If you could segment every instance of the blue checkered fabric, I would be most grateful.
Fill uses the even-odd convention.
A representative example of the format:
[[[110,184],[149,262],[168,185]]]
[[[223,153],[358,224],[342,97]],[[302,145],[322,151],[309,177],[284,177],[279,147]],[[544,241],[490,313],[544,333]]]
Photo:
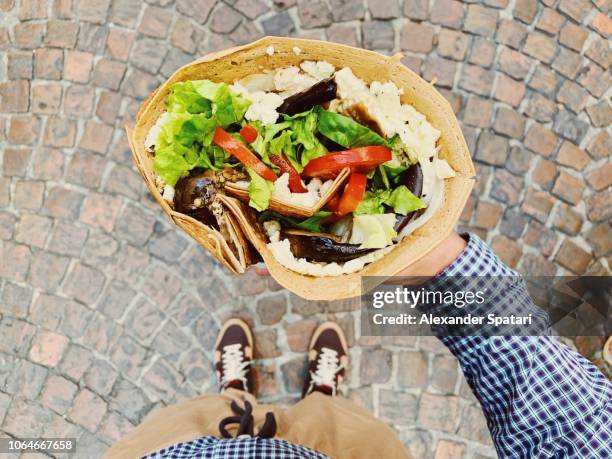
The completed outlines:
[[[612,385],[596,367],[583,357],[549,336],[496,336],[492,337],[472,336],[438,336],[458,359],[469,384],[481,404],[498,454],[503,458],[612,458]],[[223,439],[207,436],[190,442],[180,443],[146,457],[152,459],[172,458],[181,459],[209,458],[222,459],[247,458],[260,459],[327,458],[327,456],[307,448],[276,439],[247,438],[243,439]],[[503,264],[495,254],[476,236],[469,235],[468,246],[456,261],[435,280],[439,289],[443,287],[445,281],[455,282],[463,276],[515,276],[516,280],[508,291],[496,297],[499,302],[520,302],[527,311],[534,308],[520,275]],[[505,308],[503,303],[495,307]]]
[[[612,384],[591,362],[550,336],[500,336],[496,337],[468,336],[439,336],[441,340],[458,359],[469,384],[482,406],[499,457],[512,458],[612,458]],[[468,245],[460,257],[437,278],[436,282],[456,282],[458,278],[469,276],[514,276],[518,279],[510,293],[496,297],[498,301],[510,303],[520,302],[527,311],[534,308],[520,275],[503,264],[484,242],[474,235],[469,235]]]
[[[279,439],[266,439],[254,437],[223,439],[212,436],[205,436],[192,441],[175,444],[145,457],[144,459],[262,459],[329,459],[329,457],[314,450]]]

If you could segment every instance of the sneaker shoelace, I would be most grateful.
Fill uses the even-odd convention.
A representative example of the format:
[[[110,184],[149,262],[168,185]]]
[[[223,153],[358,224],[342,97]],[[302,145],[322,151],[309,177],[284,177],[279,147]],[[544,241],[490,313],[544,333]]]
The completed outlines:
[[[252,362],[244,359],[244,355],[242,349],[242,345],[238,343],[230,345],[224,346],[222,351],[221,360],[223,371],[223,375],[220,382],[222,388],[226,388],[229,383],[237,380],[242,382],[248,392],[247,371]]]
[[[309,388],[306,394],[310,394],[316,386],[326,386],[332,388],[332,395],[335,396],[337,388],[336,385],[336,375],[343,369],[343,365],[339,364],[338,352],[329,348],[323,347],[317,361],[317,366],[315,371],[310,373],[311,379]]]

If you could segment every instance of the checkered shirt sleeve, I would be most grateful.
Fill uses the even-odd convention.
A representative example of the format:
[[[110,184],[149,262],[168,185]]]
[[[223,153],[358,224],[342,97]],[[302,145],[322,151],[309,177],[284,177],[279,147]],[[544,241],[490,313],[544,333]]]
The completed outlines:
[[[469,384],[482,406],[493,441],[500,458],[612,458],[612,384],[591,362],[550,336],[438,336],[458,359]],[[470,234],[468,244],[458,259],[437,278],[436,282],[453,281],[463,276],[514,276],[520,279],[520,275],[503,264],[487,245],[476,236]],[[498,297],[498,301],[523,303],[525,309],[531,309],[533,305],[523,282],[515,282],[512,294]]]
[[[329,459],[329,457],[304,446],[296,445],[280,439],[265,439],[257,437],[243,437],[228,439],[223,439],[213,436],[205,436],[192,441],[175,444],[147,456],[143,459],[271,459]]]

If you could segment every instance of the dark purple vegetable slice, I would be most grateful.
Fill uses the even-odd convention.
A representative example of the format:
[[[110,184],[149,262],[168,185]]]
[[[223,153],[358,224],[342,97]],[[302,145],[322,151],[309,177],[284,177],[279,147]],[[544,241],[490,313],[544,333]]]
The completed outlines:
[[[293,254],[296,258],[304,258],[309,261],[314,262],[345,262],[365,255],[376,249],[359,249],[359,245],[355,244],[348,244],[336,242],[334,235],[325,236],[320,233],[314,235],[300,234],[292,234],[287,232],[283,232],[280,239],[288,239],[290,243],[290,247]]]
[[[313,107],[332,100],[336,98],[337,85],[333,77],[321,81],[301,92],[293,95],[284,100],[283,104],[279,108],[277,112],[288,115],[294,115],[309,110]]]
[[[423,175],[421,167],[417,162],[409,167],[406,171],[402,173],[399,184],[404,185],[417,197],[421,197],[423,185]],[[425,209],[419,209],[421,210],[414,211],[404,216],[402,215],[397,215],[396,218],[395,231],[399,233],[409,222],[423,213]]]
[[[213,179],[210,173],[202,170],[194,169],[189,175],[180,179],[175,186],[174,209],[178,212],[188,215],[205,224],[220,229],[217,220],[210,209],[213,200],[216,195],[216,190]]]

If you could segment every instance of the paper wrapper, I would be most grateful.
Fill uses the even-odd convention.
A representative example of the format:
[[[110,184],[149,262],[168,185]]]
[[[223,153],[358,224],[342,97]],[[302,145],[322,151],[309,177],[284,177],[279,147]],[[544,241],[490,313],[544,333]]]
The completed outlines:
[[[395,274],[426,255],[451,233],[473,188],[475,172],[465,141],[451,106],[433,86],[401,64],[401,54],[390,57],[374,52],[323,41],[290,38],[266,37],[250,44],[209,54],[179,69],[144,102],[137,115],[135,128],[127,130],[135,161],[150,191],[170,219],[183,229],[233,272],[241,272],[230,261],[217,234],[201,223],[173,211],[156,188],[151,154],[144,149],[144,142],[149,130],[165,110],[165,100],[172,84],[182,81],[201,79],[230,83],[251,74],[291,65],[297,65],[306,60],[326,60],[337,68],[350,67],[354,74],[368,83],[372,81],[392,81],[403,90],[402,102],[410,104],[426,116],[429,122],[441,132],[439,158],[446,159],[457,175],[445,181],[444,203],[424,225],[402,240],[384,257],[367,265],[359,272],[332,277],[315,277],[303,275],[287,269],[278,263],[267,248],[263,236],[250,224],[247,214],[251,212],[238,199],[226,197],[224,203],[234,214],[246,237],[260,254],[274,279],[287,289],[304,298],[312,300],[333,300],[353,297],[361,294],[361,276],[389,277]],[[275,49],[271,56],[266,52],[269,46]],[[299,55],[294,52],[295,46],[300,49]]]

